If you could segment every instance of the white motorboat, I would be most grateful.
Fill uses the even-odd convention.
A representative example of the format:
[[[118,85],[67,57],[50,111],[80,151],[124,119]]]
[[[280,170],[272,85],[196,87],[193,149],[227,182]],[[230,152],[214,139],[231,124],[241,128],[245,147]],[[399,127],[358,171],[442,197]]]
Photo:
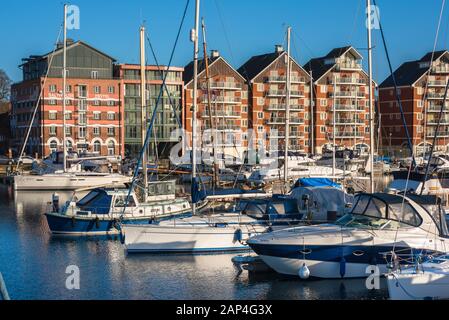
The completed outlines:
[[[410,300],[449,299],[449,255],[442,255],[444,256],[432,257],[426,261],[407,268],[402,268],[399,270],[393,271],[387,274],[387,282],[390,300]]]
[[[354,278],[367,276],[367,267],[377,265],[381,274],[387,271],[386,265],[391,259],[393,250],[407,256],[412,255],[415,250],[422,252],[445,252],[449,244],[445,215],[439,203],[438,198],[434,196],[398,195],[380,193],[378,194],[360,194],[356,196],[354,206],[350,214],[345,215],[333,224],[327,224],[312,226],[295,227],[256,236],[248,240],[250,247],[272,268],[281,274],[292,275],[297,275],[304,266],[308,268],[312,277],[325,278]]]
[[[23,190],[74,190],[110,186],[119,187],[131,182],[131,177],[124,176],[120,174],[111,173],[79,172],[58,172],[40,175],[18,175],[14,176],[14,190],[18,191]]]

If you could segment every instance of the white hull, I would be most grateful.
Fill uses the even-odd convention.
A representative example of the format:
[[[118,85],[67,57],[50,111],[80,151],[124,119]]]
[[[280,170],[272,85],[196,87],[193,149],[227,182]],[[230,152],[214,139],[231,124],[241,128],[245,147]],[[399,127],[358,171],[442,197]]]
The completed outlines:
[[[74,190],[86,188],[92,188],[104,186],[122,186],[126,183],[130,183],[130,178],[128,177],[117,174],[78,174],[68,173],[64,174],[29,175],[19,175],[14,177],[14,190]]]
[[[280,274],[289,275],[298,277],[298,273],[304,262],[309,269],[311,277],[334,279],[341,278],[340,269],[340,263],[336,262],[330,262],[311,260],[305,260],[284,258],[268,256],[260,256],[267,265]],[[367,273],[368,264],[354,263],[346,263],[345,268],[345,274],[344,278],[362,278],[370,276],[370,272]],[[380,273],[385,273],[387,270],[385,264],[380,264],[376,266],[379,267]]]
[[[225,227],[218,227],[206,225],[194,226],[184,226],[138,225],[124,225],[122,229],[125,235],[125,247],[128,252],[172,253],[218,252],[233,251],[250,250],[244,240],[266,229],[256,228],[251,226],[229,225]]]
[[[387,282],[390,299],[395,300],[411,300],[434,299],[449,299],[449,278],[448,274],[435,273],[429,272],[428,272],[414,274],[406,274],[396,273],[387,275]]]

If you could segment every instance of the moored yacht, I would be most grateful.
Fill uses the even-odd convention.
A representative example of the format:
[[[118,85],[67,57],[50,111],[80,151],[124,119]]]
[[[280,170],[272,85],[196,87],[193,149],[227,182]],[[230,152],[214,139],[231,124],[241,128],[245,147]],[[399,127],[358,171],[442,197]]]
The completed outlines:
[[[254,237],[248,240],[250,247],[272,268],[281,274],[292,275],[297,275],[305,265],[309,270],[311,277],[326,278],[354,278],[367,276],[367,267],[371,265],[377,265],[382,273],[386,272],[386,266],[391,260],[393,252],[403,256],[410,257],[415,251],[422,252],[444,252],[449,244],[445,218],[438,199],[436,196],[396,195],[378,193],[376,194],[358,194],[355,199],[355,204],[350,214],[347,214],[332,224],[290,228]]]

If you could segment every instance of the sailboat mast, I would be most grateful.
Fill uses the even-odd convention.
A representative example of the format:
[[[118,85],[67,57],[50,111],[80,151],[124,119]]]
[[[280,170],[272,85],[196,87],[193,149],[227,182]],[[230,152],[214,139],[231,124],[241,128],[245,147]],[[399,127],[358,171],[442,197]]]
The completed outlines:
[[[145,141],[147,128],[147,111],[146,104],[147,106],[146,97],[146,73],[145,50],[145,28],[143,25],[140,29],[140,62],[141,84],[140,90],[141,100],[141,129],[142,147],[144,151],[142,163],[143,179],[143,183],[145,195],[144,196],[144,202],[147,198],[148,176],[148,171],[147,167],[148,161],[148,152],[145,145]]]
[[[198,42],[199,18],[200,4],[200,0],[196,0],[195,9],[195,15],[194,28],[191,34],[191,38],[194,44],[194,55],[193,78],[193,93],[192,97],[193,101],[192,110],[192,179],[195,179],[197,175],[197,158],[196,145],[197,139],[196,135],[197,131],[197,111],[198,89],[198,59],[199,55]],[[192,208],[192,213],[196,215],[196,205],[197,204],[193,203]]]
[[[211,90],[211,84],[210,79],[209,64],[207,50],[206,30],[205,25],[204,19],[202,19],[203,48],[204,61],[206,78],[207,94],[208,101],[209,117],[210,125],[212,136],[211,135],[212,140],[213,166],[213,185],[216,186],[218,185],[218,169],[217,158],[216,139],[215,120],[212,109],[212,104],[211,97],[212,99]]]
[[[336,107],[337,98],[336,100],[337,82],[337,76],[335,73],[334,77],[334,81],[333,92],[334,90],[333,97],[333,146],[332,151],[333,149],[332,162],[332,176],[335,177],[336,173],[336,123]]]
[[[370,160],[369,158],[370,166],[370,192],[374,194],[374,132],[374,116],[373,95],[372,84],[373,86],[372,63],[372,47],[371,24],[371,0],[366,0],[367,6],[367,19],[368,25],[367,29],[368,35],[367,34],[368,46],[368,62],[369,84],[369,117],[370,125],[369,123],[370,131]]]
[[[66,136],[66,103],[67,71],[67,16],[67,6],[65,3],[64,8],[64,24],[63,29],[64,27],[63,34],[63,71],[62,69],[63,77],[62,101],[63,110],[62,114],[63,120],[63,137],[62,141],[63,147],[63,171],[66,172],[67,170],[67,159]]]
[[[287,32],[287,45],[286,68],[286,103],[285,122],[285,126],[284,161],[284,177],[285,187],[287,187],[288,181],[288,172],[289,156],[288,158],[289,150],[289,142],[290,120],[290,97],[291,75],[291,54],[290,50],[291,34],[291,27],[288,27]]]

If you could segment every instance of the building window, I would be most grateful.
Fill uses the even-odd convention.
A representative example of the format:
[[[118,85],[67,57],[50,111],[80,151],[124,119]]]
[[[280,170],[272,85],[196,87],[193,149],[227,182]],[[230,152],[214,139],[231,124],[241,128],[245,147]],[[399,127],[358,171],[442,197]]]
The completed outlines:
[[[257,83],[257,89],[259,92],[263,92],[265,89],[265,87],[263,83],[259,83],[258,85]]]
[[[50,126],[49,129],[49,134],[52,136],[56,136],[57,134],[57,130],[56,126]]]
[[[91,78],[94,79],[98,79],[98,71],[91,71]]]
[[[417,120],[423,120],[423,114],[422,113],[418,113],[417,116]]]
[[[56,85],[50,85],[49,87],[49,91],[53,93],[54,93],[58,90],[57,89]]]
[[[327,99],[321,99],[320,101],[320,105],[323,107],[327,106]]]
[[[422,108],[423,104],[422,100],[418,100],[417,105],[418,108]]]
[[[115,93],[115,87],[113,86],[108,86],[108,93],[113,94]]]
[[[108,100],[107,103],[108,106],[114,106],[115,105],[113,100]]]
[[[115,154],[115,143],[112,141],[111,140],[108,144],[108,156],[109,154],[111,156]]]
[[[108,113],[107,115],[107,119],[110,120],[115,120],[115,113]]]
[[[66,136],[71,136],[72,134],[72,128],[70,127],[65,127]]]
[[[81,139],[85,139],[86,137],[86,128],[84,127],[80,127],[79,130],[79,138]]]
[[[100,101],[98,100],[94,100],[93,103],[94,106],[100,106]]]
[[[70,85],[66,85],[66,93],[71,93],[72,91],[72,86]]]
[[[57,112],[55,111],[50,111],[49,114],[49,120],[57,120]]]
[[[98,127],[93,127],[93,135],[96,136],[100,136],[100,128]]]
[[[58,147],[57,141],[53,140],[52,140],[49,145],[50,150],[52,153],[57,151]]]
[[[263,112],[259,112],[257,113],[258,119],[263,119],[264,117],[264,113]]]
[[[49,101],[49,105],[56,105],[57,103],[55,99],[50,99]]]
[[[321,88],[320,87],[321,91],[320,89],[321,93],[326,93],[327,91],[327,85],[324,85],[320,86]]]
[[[96,153],[101,153],[101,143],[99,141],[95,141],[93,147],[93,151]]]
[[[66,141],[66,146],[68,151],[73,151],[73,145],[71,141],[69,140]]]
[[[101,118],[101,113],[99,112],[94,112],[93,117],[94,120],[100,120]]]
[[[101,87],[99,86],[94,86],[94,93],[96,94],[100,94],[101,92]]]
[[[115,136],[115,128],[113,127],[108,127],[107,132],[108,132],[108,136]]]
[[[66,111],[65,118],[67,120],[72,120],[72,112],[70,111]]]
[[[259,105],[263,105],[265,103],[265,99],[261,97],[258,97],[257,100],[257,104]]]
[[[320,132],[322,133],[326,133],[326,127],[322,126],[320,126]]]
[[[418,133],[422,133],[423,131],[423,127],[421,126],[417,126],[417,131]]]
[[[322,112],[321,114],[320,112],[320,120],[327,120],[327,113]]]

